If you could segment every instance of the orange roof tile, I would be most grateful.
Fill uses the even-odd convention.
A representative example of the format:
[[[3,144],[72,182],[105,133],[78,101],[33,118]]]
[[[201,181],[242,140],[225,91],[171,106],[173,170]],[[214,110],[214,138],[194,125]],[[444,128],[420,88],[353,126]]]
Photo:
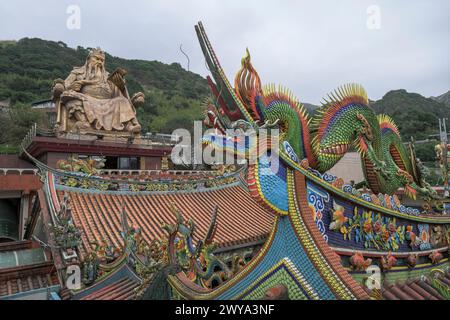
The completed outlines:
[[[41,288],[60,284],[52,261],[36,264],[5,269],[0,270],[0,296],[6,296]]]
[[[425,279],[410,279],[409,281],[403,282],[398,281],[394,283],[385,283],[382,289],[382,297],[387,300],[443,300],[445,299],[431,284],[429,280]],[[441,278],[441,281],[449,286],[450,273],[447,272],[446,276]]]
[[[90,251],[90,242],[95,241],[107,240],[111,245],[120,246],[123,242],[120,233],[122,229],[121,220],[122,203],[124,204],[129,224],[139,226],[146,241],[166,237],[166,233],[161,227],[162,223],[175,223],[175,216],[170,207],[172,202],[181,211],[185,219],[192,218],[197,227],[195,237],[199,238],[205,235],[209,226],[210,216],[215,205],[219,205],[219,212],[217,220],[217,229],[214,240],[222,247],[244,244],[252,241],[263,240],[270,231],[274,217],[270,212],[263,208],[252,199],[249,193],[239,186],[232,186],[225,188],[205,191],[169,193],[163,194],[152,193],[134,194],[127,195],[111,193],[91,192],[84,190],[68,192],[71,202],[72,214],[75,224],[82,232],[82,252]],[[59,190],[58,195],[61,200],[64,192]]]
[[[81,298],[81,300],[130,300],[134,299],[136,295],[134,290],[139,286],[139,283],[127,277],[124,277],[119,280],[111,284],[104,287],[103,288]]]

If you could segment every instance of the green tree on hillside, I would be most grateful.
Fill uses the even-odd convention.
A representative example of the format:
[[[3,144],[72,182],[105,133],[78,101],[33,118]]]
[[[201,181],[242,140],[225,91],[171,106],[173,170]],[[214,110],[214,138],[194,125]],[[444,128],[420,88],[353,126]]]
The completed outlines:
[[[444,104],[429,98],[426,98],[416,93],[410,93],[402,89],[400,90],[394,90],[387,93],[379,100],[371,103],[371,105],[377,113],[384,113],[390,115],[397,125],[403,138],[408,140],[411,136],[418,140],[427,139],[429,135],[436,134],[438,127],[438,118],[450,117],[450,109]]]
[[[25,136],[33,124],[43,125],[46,120],[43,113],[33,109],[28,105],[19,103],[10,108],[8,112],[0,114],[0,147],[1,145],[0,152],[12,153],[18,151],[18,147]]]

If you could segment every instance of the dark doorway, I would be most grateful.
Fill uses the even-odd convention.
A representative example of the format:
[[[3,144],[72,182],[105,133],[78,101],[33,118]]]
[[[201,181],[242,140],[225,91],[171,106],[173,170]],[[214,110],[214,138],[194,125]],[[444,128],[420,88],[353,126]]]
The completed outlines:
[[[11,199],[0,199],[0,242],[13,241],[19,240],[19,220],[20,198],[13,198]]]
[[[104,169],[118,169],[118,157],[105,156],[106,159]]]

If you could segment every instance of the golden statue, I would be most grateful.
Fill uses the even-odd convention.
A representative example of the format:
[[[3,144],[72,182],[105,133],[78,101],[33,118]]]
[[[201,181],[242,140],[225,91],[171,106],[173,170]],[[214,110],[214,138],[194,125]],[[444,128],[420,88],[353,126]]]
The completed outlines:
[[[134,133],[140,133],[141,127],[136,117],[135,106],[144,102],[144,94],[140,92],[135,94],[132,98],[129,97],[124,78],[126,71],[120,68],[110,74],[105,70],[105,53],[100,49],[93,49],[88,56],[84,66],[74,68],[65,80],[59,79],[55,80],[53,88],[53,96],[57,109],[57,118],[56,125],[58,133],[88,133],[93,130],[116,131]]]

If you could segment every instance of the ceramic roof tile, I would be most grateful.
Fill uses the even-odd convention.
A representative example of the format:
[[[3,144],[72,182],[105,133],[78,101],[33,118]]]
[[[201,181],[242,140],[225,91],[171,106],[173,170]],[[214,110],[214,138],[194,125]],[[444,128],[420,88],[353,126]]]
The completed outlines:
[[[119,280],[115,282],[104,287],[103,288],[81,298],[81,300],[130,300],[135,298],[135,290],[139,285],[139,283],[127,277],[124,277]]]
[[[36,264],[5,269],[0,270],[0,296],[7,296],[42,288],[60,284],[52,261],[45,262]]]
[[[436,289],[432,287],[428,280],[417,279],[413,280],[409,280],[403,283],[397,282],[394,284],[385,284],[382,291],[383,298],[390,300],[443,300],[444,298]]]
[[[143,237],[148,242],[165,237],[166,233],[161,227],[161,223],[175,223],[175,217],[170,208],[172,202],[181,211],[185,219],[192,218],[196,224],[197,228],[195,236],[200,237],[205,235],[209,226],[210,216],[215,205],[219,205],[219,214],[217,220],[217,231],[215,235],[215,241],[222,247],[243,244],[252,241],[264,239],[270,231],[274,219],[273,215],[254,201],[248,192],[238,185],[225,188],[201,192],[154,194],[145,193],[125,195],[110,193],[89,192],[84,190],[68,192],[71,200],[72,214],[76,226],[82,230],[83,253],[90,250],[90,242],[104,239],[117,246],[123,243],[120,233],[122,229],[121,222],[122,203],[124,204],[129,224],[139,226],[142,230]],[[59,198],[62,199],[63,191],[58,191]]]

